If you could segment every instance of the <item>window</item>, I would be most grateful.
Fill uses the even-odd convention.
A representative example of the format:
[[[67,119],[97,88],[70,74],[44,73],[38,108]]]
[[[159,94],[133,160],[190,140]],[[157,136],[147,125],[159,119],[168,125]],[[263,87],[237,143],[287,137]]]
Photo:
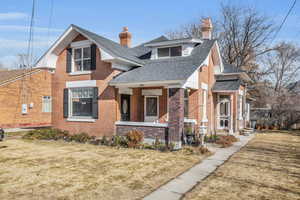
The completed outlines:
[[[92,117],[93,113],[92,114],[93,108],[93,100],[94,94],[93,88],[72,88],[74,89],[70,89],[70,114],[73,117]]]
[[[51,97],[49,96],[43,96],[42,101],[42,112],[51,112],[52,110],[52,106]]]
[[[186,89],[184,92],[184,117],[187,118],[189,117],[189,91]]]
[[[91,70],[91,48],[89,47],[84,47],[82,48],[74,48],[73,50],[74,60],[74,66],[73,70],[76,71],[87,71]]]
[[[149,116],[156,116],[158,115],[157,104],[157,97],[147,97],[146,100],[146,115]]]
[[[169,57],[182,56],[182,48],[181,46],[177,46],[175,47],[159,48],[158,49],[158,53],[157,51],[158,57],[158,58]]]
[[[145,101],[144,106],[145,114],[144,118],[146,122],[153,122],[158,120],[159,110],[159,103],[158,101],[159,97],[157,96],[145,96]]]

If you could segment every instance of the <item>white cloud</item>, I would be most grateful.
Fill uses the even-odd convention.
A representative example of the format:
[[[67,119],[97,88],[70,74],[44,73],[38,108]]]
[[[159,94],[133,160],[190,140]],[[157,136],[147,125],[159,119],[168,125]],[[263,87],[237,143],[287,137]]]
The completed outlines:
[[[30,27],[28,26],[12,25],[0,25],[0,31],[17,31],[22,32],[29,31]],[[61,32],[64,30],[62,29],[58,29],[52,28],[48,29],[47,27],[34,27],[34,32],[49,32],[47,31],[54,32]]]
[[[12,49],[10,48],[18,49],[27,48],[28,44],[28,41],[26,40],[20,40],[8,39],[0,38],[0,48],[3,49]],[[42,38],[40,39],[34,40],[33,45],[34,49],[35,48],[49,47],[49,45],[55,40],[52,38],[47,39],[46,36],[43,40]]]
[[[16,12],[9,12],[5,13],[0,13],[0,20],[13,20],[20,19],[24,19],[28,18],[28,15],[26,13]]]

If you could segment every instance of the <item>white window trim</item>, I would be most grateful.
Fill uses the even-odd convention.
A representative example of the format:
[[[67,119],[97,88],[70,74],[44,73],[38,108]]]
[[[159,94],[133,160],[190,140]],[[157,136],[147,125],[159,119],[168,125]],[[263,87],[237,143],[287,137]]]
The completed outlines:
[[[74,122],[96,122],[96,119],[90,118],[83,118],[75,117],[77,118],[73,117],[69,117],[68,119],[67,117],[67,121]]]
[[[83,42],[85,43],[80,43],[80,45],[74,45],[73,43],[73,48],[71,43],[72,51],[72,60],[71,73],[68,74],[75,75],[87,74],[91,73],[91,70],[87,70],[75,71],[75,50],[78,49],[82,49],[81,55],[82,69],[83,67],[83,61],[86,60],[92,60],[91,56],[90,58],[83,58],[83,49],[85,48],[89,48],[91,47],[91,43],[89,43]],[[83,41],[79,41],[78,43],[81,42]]]
[[[81,75],[90,74],[93,72],[91,70],[87,70],[85,71],[75,71],[77,72],[73,71],[68,74],[72,76]]]
[[[74,88],[89,87],[96,87],[96,80],[85,80],[81,81],[67,81],[66,84],[66,88]]]
[[[159,117],[159,96],[145,96],[144,99],[144,121],[147,122],[153,122],[158,121]],[[149,98],[157,98],[157,116],[147,116],[146,103],[147,102],[146,99]]]
[[[183,46],[181,45],[174,45],[176,46],[171,46],[157,47],[157,52],[156,50],[157,55],[157,59],[174,58],[172,57],[182,57],[183,53]],[[181,47],[181,56],[171,56],[171,48],[174,47]],[[164,48],[168,48],[169,50],[169,56],[167,56],[159,57],[158,53],[158,49],[163,49]]]
[[[42,112],[45,113],[51,113],[52,111],[52,97],[50,96],[43,96],[42,99]],[[48,104],[49,102],[49,108],[50,106],[49,111],[45,111],[45,107],[43,106],[45,106],[44,97],[50,97],[49,100]]]
[[[92,117],[94,116],[73,116],[72,113],[73,109],[72,104],[72,88],[70,88],[68,94],[68,112],[69,110],[67,121],[89,122],[94,122],[97,120]],[[92,88],[90,87],[78,87],[81,88]]]

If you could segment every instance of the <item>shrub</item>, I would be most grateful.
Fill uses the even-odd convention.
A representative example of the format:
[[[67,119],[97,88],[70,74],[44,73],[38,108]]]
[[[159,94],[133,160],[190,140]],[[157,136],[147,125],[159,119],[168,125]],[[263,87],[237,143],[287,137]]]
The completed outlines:
[[[71,136],[71,140],[77,142],[81,143],[85,143],[91,140],[93,138],[86,133],[78,133],[80,134],[75,134]]]
[[[232,146],[232,145],[233,142],[237,142],[238,140],[235,136],[231,135],[226,135],[228,136],[220,136],[216,142],[216,144],[220,144],[222,148],[226,148],[227,147]]]
[[[100,140],[100,144],[102,145],[106,145],[106,146],[110,145],[110,140],[105,136],[103,136]]]
[[[29,139],[36,140],[34,139],[43,140],[57,140],[64,139],[70,137],[69,133],[67,131],[63,131],[58,129],[36,129],[38,130],[33,130],[26,133],[23,137],[25,139]]]
[[[133,131],[128,132],[126,138],[127,136],[128,146],[128,147],[132,148],[136,148],[140,145],[143,140],[143,132],[135,130],[131,130]]]
[[[112,144],[110,145],[114,146],[127,147],[128,147],[128,142],[127,137],[121,136],[116,135],[116,137],[115,135],[112,139]]]

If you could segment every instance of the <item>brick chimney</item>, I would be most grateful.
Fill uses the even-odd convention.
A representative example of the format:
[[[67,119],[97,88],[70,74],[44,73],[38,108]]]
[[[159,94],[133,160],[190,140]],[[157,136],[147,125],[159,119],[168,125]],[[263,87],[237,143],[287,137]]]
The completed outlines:
[[[119,35],[120,40],[120,44],[125,47],[130,47],[131,45],[131,40],[132,36],[130,32],[128,32],[128,27],[124,27],[122,32]]]
[[[210,18],[204,18],[202,21],[201,29],[202,33],[202,39],[212,39],[212,34],[213,26]]]

